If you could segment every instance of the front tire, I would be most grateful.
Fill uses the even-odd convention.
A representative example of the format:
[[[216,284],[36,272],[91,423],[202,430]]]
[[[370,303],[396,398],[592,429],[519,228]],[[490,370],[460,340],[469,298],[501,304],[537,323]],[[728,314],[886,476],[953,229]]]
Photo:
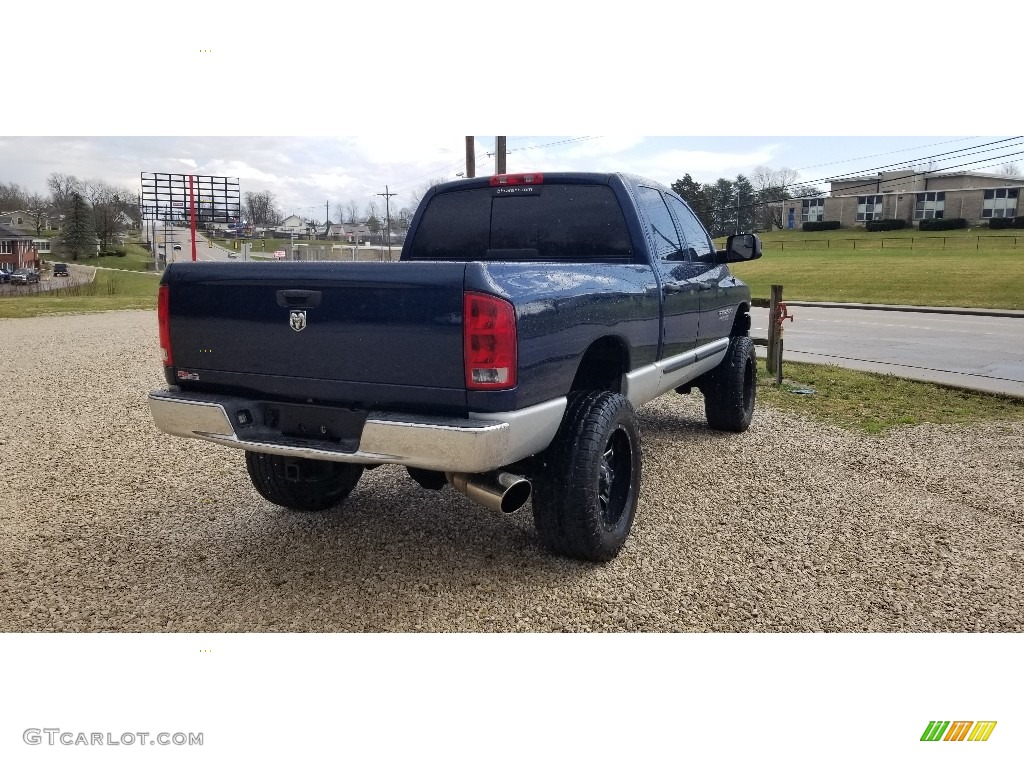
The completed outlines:
[[[714,430],[745,432],[752,421],[755,404],[757,370],[755,349],[752,339],[747,336],[737,336],[731,338],[726,355],[720,364],[706,376],[700,387],[704,396],[705,412],[709,426]]]
[[[246,451],[246,467],[251,481],[257,492],[267,500],[280,506],[295,510],[312,512],[321,511],[340,504],[356,486],[363,471],[363,465],[304,459],[295,459],[272,454]]]
[[[605,562],[612,560],[622,548],[631,528],[638,500],[642,461],[639,424],[633,407],[623,395],[606,392],[577,392],[571,394],[563,421],[550,447],[538,457],[533,504],[535,526],[544,544],[557,554],[588,561]]]

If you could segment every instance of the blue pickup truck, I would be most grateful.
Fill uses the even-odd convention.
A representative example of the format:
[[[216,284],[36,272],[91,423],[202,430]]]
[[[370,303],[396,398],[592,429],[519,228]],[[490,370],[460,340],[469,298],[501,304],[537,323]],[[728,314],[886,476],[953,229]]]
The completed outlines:
[[[745,431],[754,412],[756,365],[749,329],[750,289],[731,274],[727,263],[758,258],[762,249],[756,234],[733,235],[720,251],[684,200],[660,184],[627,174],[537,173],[470,179],[434,186],[420,202],[398,263],[176,263],[168,265],[159,288],[159,332],[167,388],[149,393],[152,417],[163,432],[243,449],[251,482],[262,497],[285,508],[313,511],[337,507],[353,489],[364,470],[385,464],[401,464],[421,487],[438,490],[448,485],[494,510],[515,511],[531,500],[536,529],[545,546],[563,556],[598,562],[613,559],[625,542],[634,518],[641,478],[641,435],[635,408],[667,392],[700,389],[711,429]]]

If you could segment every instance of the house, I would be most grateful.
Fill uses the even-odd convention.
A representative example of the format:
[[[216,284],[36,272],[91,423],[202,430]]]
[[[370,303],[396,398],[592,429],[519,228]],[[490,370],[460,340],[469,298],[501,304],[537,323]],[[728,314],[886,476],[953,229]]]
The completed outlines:
[[[1013,218],[1024,214],[1020,205],[1021,193],[1024,188],[1024,177],[968,171],[950,172],[930,172],[906,169],[873,175],[830,180],[829,196],[797,198],[783,202],[783,220],[785,228],[800,228],[802,223],[810,221],[840,221],[843,227],[863,226],[869,221],[881,219],[900,219],[912,223],[934,218],[965,218],[972,227],[1000,218]]]
[[[321,232],[321,236],[325,239],[332,240],[338,240],[351,243],[356,241],[365,242],[369,240],[370,236],[370,231],[365,223],[351,224],[340,224],[328,223]]]
[[[308,222],[301,217],[296,215],[291,215],[286,218],[280,223],[272,228],[277,236],[288,237],[293,235],[306,237],[310,227],[310,222]]]
[[[0,265],[10,270],[22,268],[39,268],[39,262],[37,253],[33,244],[33,238],[13,229],[0,225]]]
[[[35,231],[37,220],[37,214],[26,210],[17,210],[8,212],[0,213],[0,226],[13,227],[18,229],[31,230]],[[41,228],[49,230],[57,228],[59,221],[57,216],[47,213],[41,214]]]

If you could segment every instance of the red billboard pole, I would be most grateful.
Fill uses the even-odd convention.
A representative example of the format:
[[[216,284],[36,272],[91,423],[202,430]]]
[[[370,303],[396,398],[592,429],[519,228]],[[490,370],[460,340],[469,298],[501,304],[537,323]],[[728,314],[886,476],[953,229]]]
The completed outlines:
[[[190,213],[191,225],[192,260],[194,263],[197,259],[196,226],[196,216],[194,190],[194,177],[190,174],[189,179]]]

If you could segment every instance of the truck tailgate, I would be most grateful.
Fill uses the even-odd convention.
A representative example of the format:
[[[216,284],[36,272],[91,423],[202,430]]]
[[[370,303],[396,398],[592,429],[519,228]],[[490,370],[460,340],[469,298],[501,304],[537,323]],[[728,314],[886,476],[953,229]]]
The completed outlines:
[[[171,265],[164,280],[169,286],[170,339],[178,378],[216,385],[243,386],[257,392],[295,398],[388,404],[412,404],[423,400],[453,406],[465,405],[462,339],[462,311],[465,263],[208,263]]]

